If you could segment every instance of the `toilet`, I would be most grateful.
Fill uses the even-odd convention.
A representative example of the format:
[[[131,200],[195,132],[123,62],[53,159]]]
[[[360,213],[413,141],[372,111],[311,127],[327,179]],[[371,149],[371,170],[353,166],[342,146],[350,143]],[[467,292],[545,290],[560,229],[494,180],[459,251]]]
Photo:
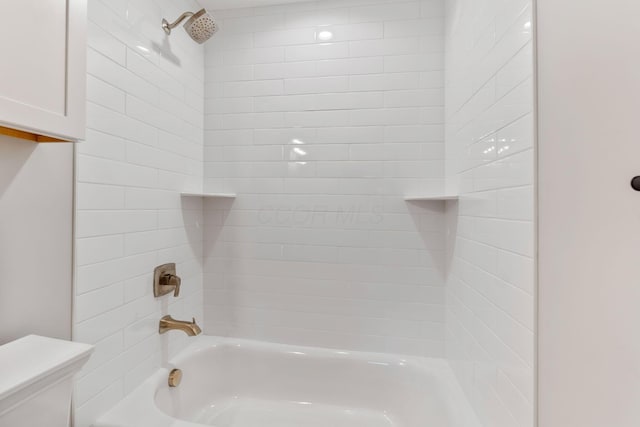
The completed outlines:
[[[34,335],[30,335],[0,346],[0,427],[69,427],[73,377],[89,359],[94,346]]]

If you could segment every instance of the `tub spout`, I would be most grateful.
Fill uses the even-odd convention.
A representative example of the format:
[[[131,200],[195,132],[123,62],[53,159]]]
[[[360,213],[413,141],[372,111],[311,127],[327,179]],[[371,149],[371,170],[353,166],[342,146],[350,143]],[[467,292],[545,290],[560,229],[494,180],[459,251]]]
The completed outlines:
[[[171,330],[180,330],[184,332],[189,336],[194,336],[198,335],[202,332],[200,327],[196,324],[195,317],[191,322],[187,321],[182,321],[173,319],[170,315],[162,317],[159,323],[159,333],[163,334]]]

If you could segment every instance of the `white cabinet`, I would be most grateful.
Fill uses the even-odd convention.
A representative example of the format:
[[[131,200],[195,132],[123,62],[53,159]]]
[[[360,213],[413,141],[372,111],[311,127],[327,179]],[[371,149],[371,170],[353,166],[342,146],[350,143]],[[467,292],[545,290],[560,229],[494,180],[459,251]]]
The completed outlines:
[[[85,124],[86,51],[86,0],[0,0],[0,14],[3,18],[0,28],[0,133],[16,136],[40,142],[47,142],[59,140],[72,141],[84,138]]]

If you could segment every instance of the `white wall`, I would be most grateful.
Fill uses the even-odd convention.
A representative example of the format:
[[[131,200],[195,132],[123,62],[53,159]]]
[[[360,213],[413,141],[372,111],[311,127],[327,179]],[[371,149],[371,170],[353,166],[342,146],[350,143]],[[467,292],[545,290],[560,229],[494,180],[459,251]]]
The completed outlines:
[[[24,140],[0,136],[0,273],[0,345],[28,334],[36,334],[66,339],[71,337],[72,267],[73,152],[72,144],[35,144]]]
[[[172,20],[187,9],[196,9],[196,2],[135,0],[124,2],[90,0],[89,5],[88,97],[87,140],[77,146],[76,273],[73,335],[75,340],[95,344],[97,349],[76,383],[76,426],[86,427],[158,368],[168,356],[186,343],[187,337],[175,331],[159,337],[158,320],[167,313],[179,319],[202,318],[202,200],[180,198],[180,190],[199,190],[202,186],[204,64],[202,47],[192,41],[179,26],[168,39],[159,25],[163,16]],[[168,296],[155,300],[151,291],[154,266],[176,261],[183,284],[180,298]]]
[[[449,248],[451,264],[447,285],[447,355],[470,401],[484,424],[493,427],[526,427],[534,424],[534,205],[533,94],[532,81],[533,65],[531,1],[446,0],[446,134],[448,187],[460,191],[460,202],[447,213],[452,235]]]
[[[633,191],[629,184],[631,178],[640,174],[640,144],[638,140],[638,115],[640,104],[639,58],[638,54],[640,2],[588,0],[577,6],[552,0],[538,0],[539,142],[540,215],[539,326],[539,415],[541,427],[600,426],[632,427],[640,424],[640,336],[637,329],[640,324],[640,265],[638,261],[640,228],[640,193]]]
[[[206,216],[205,318],[208,333],[318,346],[442,356],[444,345],[444,228],[442,204],[406,204],[403,194],[442,192],[444,171],[443,118],[443,9],[441,1],[332,0],[262,8],[219,11],[220,33],[207,44],[205,145],[206,190],[238,192],[235,203],[208,202]],[[329,43],[316,38],[319,31],[331,31],[335,37]]]

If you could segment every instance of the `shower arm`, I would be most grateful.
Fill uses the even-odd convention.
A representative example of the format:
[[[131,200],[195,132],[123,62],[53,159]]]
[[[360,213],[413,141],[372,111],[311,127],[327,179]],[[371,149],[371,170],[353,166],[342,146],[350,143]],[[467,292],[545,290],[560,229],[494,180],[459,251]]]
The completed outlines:
[[[185,19],[194,15],[194,13],[190,12],[184,12],[175,22],[171,23],[170,23],[165,19],[162,20],[162,27],[167,35],[171,35],[171,30],[177,26]]]

